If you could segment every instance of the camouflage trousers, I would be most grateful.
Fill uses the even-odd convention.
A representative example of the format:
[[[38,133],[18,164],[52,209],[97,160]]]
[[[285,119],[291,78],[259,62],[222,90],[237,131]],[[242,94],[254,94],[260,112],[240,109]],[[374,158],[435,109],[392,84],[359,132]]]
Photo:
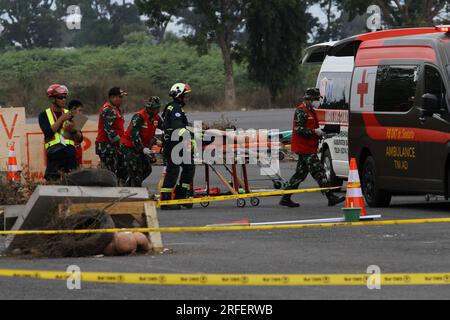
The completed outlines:
[[[321,188],[327,188],[328,186],[325,169],[317,154],[312,154],[310,155],[299,155],[299,159],[297,165],[296,171],[294,175],[290,180],[285,190],[293,190],[298,189],[301,183],[305,181],[309,173],[315,179]]]
[[[145,179],[150,176],[152,172],[152,168],[150,160],[147,156],[141,153],[137,154],[133,148],[122,147],[123,164],[125,173],[124,179],[126,186],[133,187],[142,187],[142,184]]]
[[[104,143],[100,143],[96,142],[96,153],[99,157],[101,162],[100,165],[101,168],[106,169],[112,172],[117,176],[119,180],[124,181],[125,173],[123,163],[123,158],[120,147],[110,144]]]

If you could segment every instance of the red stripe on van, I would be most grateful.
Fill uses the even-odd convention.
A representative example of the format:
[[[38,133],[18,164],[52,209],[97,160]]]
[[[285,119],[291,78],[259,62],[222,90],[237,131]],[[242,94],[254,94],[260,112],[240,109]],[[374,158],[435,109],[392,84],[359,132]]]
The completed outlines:
[[[447,133],[433,130],[402,127],[383,127],[379,122],[374,113],[364,113],[362,114],[367,134],[369,138],[375,140],[398,141],[430,142],[444,144],[450,141],[450,133]]]
[[[357,56],[355,63],[356,67],[371,66],[377,66],[384,60],[420,60],[430,62],[436,62],[437,58],[436,53],[433,48],[426,46],[385,46],[379,45],[380,41],[376,41],[376,46],[370,42],[363,44],[359,50]]]
[[[421,34],[440,33],[436,28],[410,28],[400,29],[386,30],[368,33],[363,34],[356,37],[356,40],[365,41],[380,39],[403,37],[412,36]]]
[[[335,125],[348,126],[349,121],[349,111],[347,110],[329,109],[318,109],[316,111],[319,122],[322,125]]]

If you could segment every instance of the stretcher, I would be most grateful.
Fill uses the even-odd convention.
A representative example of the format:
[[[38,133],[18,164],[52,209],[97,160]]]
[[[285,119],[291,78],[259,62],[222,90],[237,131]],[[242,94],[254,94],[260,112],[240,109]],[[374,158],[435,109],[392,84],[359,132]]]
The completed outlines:
[[[276,141],[272,142],[270,138],[266,141],[259,141],[257,138],[253,143],[246,139],[244,143],[237,143],[237,136],[233,136],[235,139],[234,144],[228,143],[229,133],[219,131],[223,136],[223,143],[219,145],[214,144],[214,140],[206,143],[201,147],[204,155],[206,150],[211,154],[218,154],[220,160],[218,164],[206,162],[197,152],[195,164],[199,166],[203,166],[205,171],[205,185],[201,187],[197,187],[192,183],[190,197],[195,198],[203,198],[221,196],[247,194],[251,194],[252,190],[250,186],[250,181],[267,181],[267,179],[253,180],[249,180],[248,169],[249,161],[251,156],[257,159],[256,164],[259,168],[265,172],[268,179],[272,181],[275,189],[281,189],[286,185],[286,181],[281,177],[280,173],[271,169],[270,162],[272,155],[266,154],[266,158],[258,154],[260,150],[276,151],[278,154],[282,147],[282,143]],[[212,175],[215,175],[223,185],[222,188],[216,186],[212,186]],[[256,207],[260,205],[260,200],[256,197],[250,199],[251,206]],[[244,199],[237,199],[237,206],[243,208],[247,206],[247,201]],[[232,159],[228,159],[226,153],[230,147],[233,152]],[[159,189],[161,189],[166,170],[165,168],[162,177],[159,183]],[[209,207],[210,203],[206,201],[200,204],[204,208]],[[156,153],[161,153],[158,147],[154,146],[152,150]],[[219,167],[223,168],[225,172],[219,172]]]
[[[205,188],[193,188],[194,191],[193,198],[203,198],[213,196],[248,194],[252,193],[248,172],[249,159],[253,156],[257,160],[257,164],[260,169],[265,167],[270,168],[270,162],[268,158],[260,157],[259,150],[279,150],[281,144],[277,142],[265,141],[258,141],[252,142],[246,141],[245,143],[239,144],[235,141],[234,145],[226,144],[219,146],[210,144],[203,147],[203,151],[207,150],[210,152],[218,152],[222,154],[221,159],[225,160],[221,164],[216,165],[202,161],[205,172]],[[268,177],[269,177],[277,188],[281,189],[285,183],[279,172],[269,172],[268,168]],[[225,187],[225,193],[219,187],[212,187],[211,182],[211,177],[212,173],[216,175]],[[256,207],[260,205],[260,200],[256,197],[250,199],[251,206]],[[247,206],[246,199],[237,199],[237,206],[243,208]],[[228,159],[225,154],[227,148],[232,148],[233,152],[233,159]],[[200,204],[206,208],[211,204],[208,201]],[[217,167],[223,167],[226,173],[221,173]],[[225,174],[229,175],[230,179],[225,178]]]

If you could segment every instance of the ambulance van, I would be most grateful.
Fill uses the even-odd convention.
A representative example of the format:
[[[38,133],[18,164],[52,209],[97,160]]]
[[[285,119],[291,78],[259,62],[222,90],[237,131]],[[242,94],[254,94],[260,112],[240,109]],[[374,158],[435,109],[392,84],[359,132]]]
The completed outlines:
[[[332,59],[352,59],[354,64],[349,86],[345,80],[349,72],[341,72],[342,78],[336,75],[326,76],[326,65],[324,64],[318,82],[324,97],[324,109],[320,113],[323,124],[335,123],[341,127],[341,135],[348,127],[348,155],[345,159],[356,158],[360,172],[363,192],[367,203],[372,207],[382,207],[389,206],[392,196],[401,195],[444,195],[448,200],[450,193],[450,26],[442,26],[434,28],[423,28],[388,30],[357,36],[334,43],[319,45],[307,49],[303,63],[332,61]],[[342,88],[348,86],[348,105],[342,101],[336,105],[327,106],[325,100],[337,95],[335,87],[337,81]],[[329,152],[332,166],[336,176],[341,176],[339,164],[342,159],[338,154]],[[329,113],[344,113],[347,108],[348,122],[333,118]]]

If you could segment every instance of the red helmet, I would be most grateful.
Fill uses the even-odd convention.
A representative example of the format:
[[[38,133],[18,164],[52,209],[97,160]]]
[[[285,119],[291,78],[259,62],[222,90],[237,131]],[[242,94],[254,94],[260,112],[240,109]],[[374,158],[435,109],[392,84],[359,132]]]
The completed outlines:
[[[67,87],[63,85],[57,84],[53,84],[47,89],[47,93],[48,97],[53,97],[61,95],[68,95],[69,93],[69,91]]]

